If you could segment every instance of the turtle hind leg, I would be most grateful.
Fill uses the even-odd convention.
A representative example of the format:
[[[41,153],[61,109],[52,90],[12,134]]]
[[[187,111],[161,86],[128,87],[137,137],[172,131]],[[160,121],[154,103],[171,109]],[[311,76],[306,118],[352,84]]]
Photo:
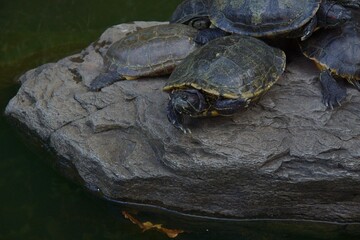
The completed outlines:
[[[331,108],[332,109],[337,106],[339,106],[341,101],[346,97],[346,89],[345,87],[338,84],[336,80],[332,77],[330,72],[327,70],[325,70],[320,73],[320,81],[322,88],[323,102],[326,106]]]
[[[240,98],[238,99],[220,99],[215,102],[213,106],[216,111],[219,115],[225,116],[229,116],[242,109],[246,109],[249,104],[249,101]]]
[[[123,79],[119,74],[117,71],[107,71],[109,72],[101,73],[90,83],[89,89],[92,91],[98,91],[102,88],[110,85],[115,82]]]

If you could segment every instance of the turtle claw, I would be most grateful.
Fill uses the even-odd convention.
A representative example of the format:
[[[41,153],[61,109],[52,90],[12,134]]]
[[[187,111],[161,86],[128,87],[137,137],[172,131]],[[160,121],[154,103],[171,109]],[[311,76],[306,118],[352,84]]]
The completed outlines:
[[[333,95],[325,94],[323,97],[323,102],[326,107],[331,109],[332,110],[336,107],[340,107],[341,105],[341,101],[346,97],[346,93],[345,91],[345,96],[343,92],[339,93],[341,94]]]
[[[192,133],[190,129],[189,128],[185,128],[183,125],[178,122],[174,120],[174,121],[171,122],[174,127],[180,130],[185,134],[190,134]]]
[[[339,107],[341,106],[341,102],[338,100],[337,99],[337,103]]]
[[[185,128],[181,126],[179,129],[182,131],[183,131],[184,134],[191,134],[192,133],[190,129],[189,128]]]
[[[322,87],[323,101],[326,107],[333,109],[335,108],[333,107],[341,106],[341,102],[346,96],[346,89],[338,84],[335,79],[331,76],[330,72],[325,70],[320,73],[320,82]]]

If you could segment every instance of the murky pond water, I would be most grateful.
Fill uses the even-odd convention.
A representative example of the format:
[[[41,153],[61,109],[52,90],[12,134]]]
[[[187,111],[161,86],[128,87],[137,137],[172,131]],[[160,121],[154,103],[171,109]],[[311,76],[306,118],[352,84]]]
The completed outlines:
[[[141,221],[150,221],[154,223],[162,223],[164,227],[184,230],[177,239],[292,239],[360,239],[360,226],[352,225],[340,225],[321,223],[281,221],[225,221],[205,219],[195,219],[155,209],[145,209],[139,206],[119,205],[94,197],[75,184],[67,180],[51,166],[53,156],[33,143],[29,144],[30,139],[21,134],[1,115],[0,124],[0,239],[78,239],[96,240],[107,239],[168,239],[164,233],[151,230],[142,232],[137,225],[124,218],[122,211],[126,210]],[[47,62],[55,61],[80,50],[90,44],[108,27],[115,24],[137,20],[167,20],[173,9],[181,0],[32,0],[2,0],[0,4],[0,108],[2,113],[7,103],[20,86],[14,81],[25,71]]]

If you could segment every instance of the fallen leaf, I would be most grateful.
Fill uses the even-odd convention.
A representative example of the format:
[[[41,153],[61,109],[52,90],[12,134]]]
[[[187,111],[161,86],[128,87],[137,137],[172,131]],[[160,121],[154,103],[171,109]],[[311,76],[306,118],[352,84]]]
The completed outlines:
[[[129,219],[132,223],[136,224],[141,228],[143,228],[143,224],[131,215],[125,211],[122,211],[122,213],[126,219]]]
[[[164,233],[170,238],[174,238],[178,236],[178,234],[182,233],[185,231],[178,229],[172,229],[162,228],[158,230]]]
[[[148,221],[147,221],[143,223],[142,222],[138,220],[127,212],[126,211],[122,211],[122,213],[126,219],[128,219],[133,223],[139,226],[142,231],[146,231],[151,229],[155,229],[166,234],[169,238],[174,238],[178,236],[178,234],[182,233],[185,231],[178,229],[170,229],[162,227],[162,224],[154,224]]]

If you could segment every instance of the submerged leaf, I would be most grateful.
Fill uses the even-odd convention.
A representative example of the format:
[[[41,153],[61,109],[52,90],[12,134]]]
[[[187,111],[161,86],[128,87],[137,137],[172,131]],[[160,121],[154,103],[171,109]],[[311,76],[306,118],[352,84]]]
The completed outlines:
[[[148,221],[147,221],[143,223],[142,222],[138,220],[127,212],[126,211],[122,211],[122,213],[126,219],[128,219],[133,223],[138,225],[142,230],[142,231],[146,231],[150,229],[155,229],[166,234],[169,238],[174,238],[178,236],[178,234],[182,233],[185,231],[178,229],[170,229],[162,227],[162,224],[154,224]]]

